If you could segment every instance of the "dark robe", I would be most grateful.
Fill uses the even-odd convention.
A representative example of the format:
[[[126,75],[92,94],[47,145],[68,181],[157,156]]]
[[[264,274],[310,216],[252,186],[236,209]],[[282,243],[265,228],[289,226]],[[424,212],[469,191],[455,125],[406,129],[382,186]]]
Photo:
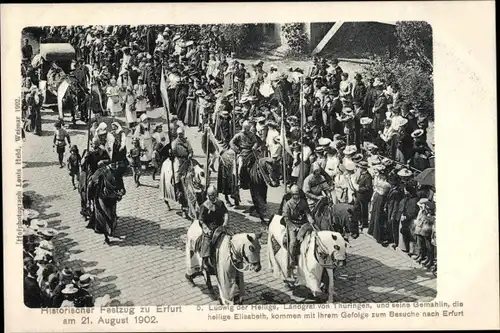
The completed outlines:
[[[184,120],[187,107],[188,86],[184,84],[179,84],[176,91],[176,113],[179,119]]]
[[[91,200],[93,208],[87,228],[92,228],[97,233],[108,235],[113,235],[116,228],[117,219],[116,210],[117,202],[121,200],[125,192],[122,174],[120,170],[111,170],[107,167],[101,167],[90,178],[87,192],[89,200]]]
[[[361,81],[362,82],[356,82],[356,83],[353,88],[353,104],[355,108],[357,107],[361,107],[363,106],[367,91],[365,84]]]
[[[205,203],[200,206],[199,218],[200,222],[207,226],[209,230],[209,234],[203,234],[201,249],[201,256],[205,258],[210,255],[210,246],[212,237],[215,230],[223,224],[224,220],[224,215],[228,213],[228,211],[225,205],[222,201],[218,200],[214,203],[214,210],[210,210],[207,206],[209,206]]]
[[[373,118],[373,115],[372,110],[375,104],[377,93],[376,89],[372,87],[369,87],[366,92],[363,108],[364,108],[364,112],[363,116]]]

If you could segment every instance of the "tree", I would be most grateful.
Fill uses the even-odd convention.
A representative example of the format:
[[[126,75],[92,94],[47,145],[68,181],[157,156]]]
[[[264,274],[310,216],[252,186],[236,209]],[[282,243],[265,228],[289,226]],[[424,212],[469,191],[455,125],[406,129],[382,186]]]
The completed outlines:
[[[409,59],[414,59],[421,63],[422,69],[428,72],[432,72],[433,68],[433,62],[432,27],[427,22],[421,21],[398,21],[396,24],[396,36],[398,40],[398,46],[405,57]]]

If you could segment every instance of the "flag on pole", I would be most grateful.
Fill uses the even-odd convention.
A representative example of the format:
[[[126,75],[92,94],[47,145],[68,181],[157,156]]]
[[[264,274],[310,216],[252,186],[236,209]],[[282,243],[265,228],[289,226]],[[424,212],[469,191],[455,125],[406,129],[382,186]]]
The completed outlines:
[[[170,115],[170,110],[168,110],[169,106],[169,99],[167,91],[167,80],[166,80],[164,71],[162,68],[161,74],[160,87],[160,91],[162,99],[163,105],[165,107],[156,109],[147,112],[148,119],[149,118],[159,118],[161,117],[165,119],[169,119],[167,115]]]
[[[285,125],[284,118],[286,117],[282,117],[281,131],[281,135],[280,135],[283,148],[290,156],[293,156],[293,154],[287,140],[285,132]]]
[[[57,90],[58,109],[59,113],[59,116],[62,120],[64,117],[63,108],[63,104],[62,102],[63,98],[67,91],[69,87],[69,83],[67,80],[63,80],[59,86]]]

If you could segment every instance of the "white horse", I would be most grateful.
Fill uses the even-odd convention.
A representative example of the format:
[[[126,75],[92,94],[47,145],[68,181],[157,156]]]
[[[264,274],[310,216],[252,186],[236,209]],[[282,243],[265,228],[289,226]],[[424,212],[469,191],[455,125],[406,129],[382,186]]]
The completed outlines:
[[[219,292],[219,301],[221,305],[227,305],[242,304],[245,296],[244,279],[243,272],[250,271],[260,272],[261,268],[260,256],[261,246],[259,240],[263,234],[247,233],[241,233],[234,235],[230,235],[223,231],[215,245],[215,262],[211,263],[215,266],[215,274]],[[202,235],[203,231],[199,220],[194,220],[187,232],[186,249],[186,263],[187,267],[186,276],[193,283],[192,278],[203,274],[202,261],[200,254],[200,250]],[[210,292],[214,293],[210,279],[210,275],[205,271],[206,284]]]
[[[205,172],[202,165],[199,164],[196,160],[192,160],[192,163],[186,164],[185,177],[182,178],[183,185],[189,211],[188,214],[191,219],[196,219],[198,211],[203,199],[203,193],[205,189]],[[160,175],[160,197],[167,205],[169,210],[171,210],[169,200],[177,201],[174,184],[174,176],[171,159],[167,158],[162,165]]]
[[[300,251],[297,269],[297,280],[296,285],[302,285],[308,287],[316,298],[324,294],[321,287],[323,281],[328,294],[328,302],[332,303],[335,295],[334,284],[334,271],[336,267],[340,267],[346,265],[346,242],[340,233],[331,231],[313,231],[306,234],[300,246]],[[268,254],[269,266],[273,272],[274,277],[279,278],[286,282],[291,275],[289,270],[288,263],[289,257],[287,247],[288,242],[285,238],[286,232],[286,227],[281,224],[282,216],[275,215],[271,221],[269,226],[268,241]],[[328,277],[327,281],[322,280],[326,269]]]

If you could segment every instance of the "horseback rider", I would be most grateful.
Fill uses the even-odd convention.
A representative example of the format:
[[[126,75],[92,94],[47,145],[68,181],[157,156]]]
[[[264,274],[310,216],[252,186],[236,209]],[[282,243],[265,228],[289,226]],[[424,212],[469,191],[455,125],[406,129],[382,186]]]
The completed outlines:
[[[229,144],[232,150],[238,154],[237,160],[238,166],[238,174],[241,175],[241,172],[244,162],[247,158],[259,145],[258,141],[255,134],[251,132],[251,123],[247,120],[245,120],[242,125],[242,129],[240,133],[236,134],[230,142]]]
[[[182,170],[187,170],[185,167],[185,163],[189,163],[189,160],[193,158],[193,150],[190,144],[185,136],[184,127],[178,127],[176,132],[177,136],[175,140],[173,140],[171,147],[171,152],[174,159],[174,180],[176,191],[176,197],[179,203],[182,205],[184,213],[187,215],[187,203],[183,187],[181,180],[185,175]]]
[[[312,164],[312,173],[304,179],[303,190],[305,195],[308,203],[311,210],[313,210],[318,202],[326,195],[330,189],[329,180],[324,174],[324,170],[317,164]]]
[[[210,185],[207,190],[207,199],[201,206],[199,214],[199,220],[203,230],[200,253],[203,261],[202,265],[203,265],[207,278],[210,274],[210,264],[209,260],[213,246],[212,239],[216,230],[220,227],[226,227],[228,223],[228,217],[229,219],[228,211],[223,201],[219,200],[216,188],[212,185]],[[191,275],[186,274],[186,279],[193,285],[193,278],[197,276],[200,273]],[[209,281],[209,277],[205,280]]]
[[[298,261],[297,258],[300,243],[297,238],[299,230],[307,223],[314,224],[314,220],[311,213],[308,203],[300,194],[300,189],[297,185],[293,185],[290,190],[291,195],[291,199],[284,204],[283,211],[283,215],[288,231],[288,250],[291,258],[290,263],[290,267],[292,268],[296,266]]]

